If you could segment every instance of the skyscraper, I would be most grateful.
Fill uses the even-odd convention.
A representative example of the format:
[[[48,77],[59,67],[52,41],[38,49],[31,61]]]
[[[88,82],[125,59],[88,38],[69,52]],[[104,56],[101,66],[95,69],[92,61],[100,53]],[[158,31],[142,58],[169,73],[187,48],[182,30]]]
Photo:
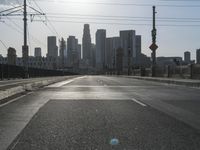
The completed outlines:
[[[78,64],[78,38],[77,40],[75,36],[69,36],[67,40],[67,56],[68,66],[72,67],[76,67]]]
[[[64,56],[66,49],[66,43],[64,39],[62,38],[60,42],[60,50],[59,54],[60,58],[60,68],[62,68],[63,69],[65,65],[65,56]]]
[[[82,53],[81,48],[81,44],[78,44],[78,49],[77,47],[78,54],[78,56],[79,62],[82,58]]]
[[[113,66],[112,63],[113,49],[113,38],[106,38],[106,43],[105,58],[105,62],[106,68],[110,68],[109,69]]]
[[[82,45],[83,59],[87,65],[91,65],[91,59],[92,55],[91,48],[91,40],[90,31],[89,24],[85,24],[84,27],[83,34]]]
[[[95,69],[96,63],[96,45],[92,43],[91,49],[92,53],[92,65]]]
[[[117,48],[118,49],[121,47],[120,42],[120,37],[113,37],[113,43],[112,41],[113,45],[113,56],[112,57],[113,69],[116,68],[117,52]]]
[[[47,57],[54,57],[52,58],[58,57],[58,50],[56,38],[55,36],[49,36],[48,39],[47,43],[48,47],[48,50]]]
[[[130,67],[133,63],[133,59],[137,57],[136,48],[136,39],[135,30],[127,30],[123,31],[120,31],[120,35],[121,47],[123,50],[123,69],[124,71],[128,71],[128,67]]]
[[[141,62],[140,58],[141,54],[141,44],[142,40],[141,39],[141,35],[136,35],[136,56],[134,60],[133,60],[135,64],[140,64]]]
[[[41,48],[40,47],[36,47],[35,49],[34,56],[37,57],[41,57],[42,56],[41,53]]]
[[[199,64],[200,64],[200,49],[197,49],[196,52],[196,63]]]
[[[9,47],[8,49],[7,58],[8,59],[7,62],[9,65],[16,65],[16,57],[17,59],[16,50],[13,48]]]
[[[102,70],[105,66],[105,57],[106,41],[106,30],[102,29],[98,29],[100,30],[97,30],[96,35],[96,69],[98,70]]]
[[[191,55],[189,51],[186,51],[184,54],[184,61],[189,64],[191,61]]]

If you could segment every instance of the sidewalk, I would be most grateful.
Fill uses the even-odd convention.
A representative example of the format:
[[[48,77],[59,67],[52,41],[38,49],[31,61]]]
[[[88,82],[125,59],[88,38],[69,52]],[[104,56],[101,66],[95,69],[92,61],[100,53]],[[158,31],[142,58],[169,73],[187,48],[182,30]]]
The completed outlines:
[[[200,80],[186,79],[169,78],[153,77],[148,77],[132,76],[121,76],[123,77],[136,79],[143,80],[158,82],[170,84],[180,85],[184,86],[193,87],[198,87],[199,89],[200,85]]]
[[[63,76],[59,77],[51,77],[37,78],[33,78],[22,80],[15,80],[1,81],[0,84],[0,104],[4,103],[3,100],[10,97],[21,93],[26,91],[30,91],[47,85],[61,81],[72,78],[76,77],[74,76]]]

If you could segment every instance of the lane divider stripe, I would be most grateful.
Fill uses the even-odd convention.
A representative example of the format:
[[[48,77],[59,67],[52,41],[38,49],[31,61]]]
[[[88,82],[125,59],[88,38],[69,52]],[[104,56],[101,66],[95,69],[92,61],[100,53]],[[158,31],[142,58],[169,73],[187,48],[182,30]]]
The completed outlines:
[[[147,105],[133,98],[132,99],[133,101],[140,105],[144,107],[148,106]]]

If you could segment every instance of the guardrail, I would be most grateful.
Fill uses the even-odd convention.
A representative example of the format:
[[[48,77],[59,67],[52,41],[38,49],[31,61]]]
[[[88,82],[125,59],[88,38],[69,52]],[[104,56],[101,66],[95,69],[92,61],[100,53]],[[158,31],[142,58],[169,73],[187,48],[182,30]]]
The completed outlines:
[[[163,67],[159,66],[156,67],[156,77],[160,77],[177,78],[194,79],[200,79],[200,64],[189,64],[191,65],[177,66],[167,66]],[[149,68],[142,67],[138,69],[132,69],[130,74],[129,75],[134,76],[151,77],[152,75],[152,70],[153,69]],[[128,75],[128,74],[127,71],[123,72],[119,72],[115,70],[108,70],[107,69],[106,74],[113,75]]]
[[[3,79],[22,78],[24,77],[24,68],[20,66],[11,65],[5,64],[0,64],[0,77],[1,81]],[[29,77],[45,77],[58,76],[75,75],[75,73],[59,70],[42,69],[36,68],[30,68],[29,66],[28,71]]]
[[[196,79],[200,79],[200,65],[198,64],[190,64],[192,65],[180,66],[171,66],[161,67],[157,66],[156,69],[156,76],[159,77],[177,78]],[[147,76],[147,77],[152,75],[151,68],[139,68],[141,69],[136,69],[132,70],[132,75],[139,76]]]

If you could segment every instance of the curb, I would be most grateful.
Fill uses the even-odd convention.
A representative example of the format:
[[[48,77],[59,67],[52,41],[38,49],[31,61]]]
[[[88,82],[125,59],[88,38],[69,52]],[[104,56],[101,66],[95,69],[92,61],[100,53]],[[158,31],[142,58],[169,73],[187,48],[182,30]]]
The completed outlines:
[[[51,84],[62,81],[66,79],[69,79],[73,76],[67,76],[69,77],[59,77],[50,79],[46,79],[41,81],[37,81],[35,82],[22,85],[18,86],[8,89],[4,90],[0,92],[0,101],[7,98],[17,94],[19,94],[26,91],[31,91],[37,88],[38,88],[49,85],[50,84]]]
[[[189,81],[185,80],[185,81],[177,79],[170,79],[162,78],[164,79],[160,78],[157,78],[145,77],[129,76],[120,76],[122,77],[135,79],[142,80],[151,81],[163,83],[178,85],[190,87],[195,87],[200,88],[200,80],[191,80]]]

